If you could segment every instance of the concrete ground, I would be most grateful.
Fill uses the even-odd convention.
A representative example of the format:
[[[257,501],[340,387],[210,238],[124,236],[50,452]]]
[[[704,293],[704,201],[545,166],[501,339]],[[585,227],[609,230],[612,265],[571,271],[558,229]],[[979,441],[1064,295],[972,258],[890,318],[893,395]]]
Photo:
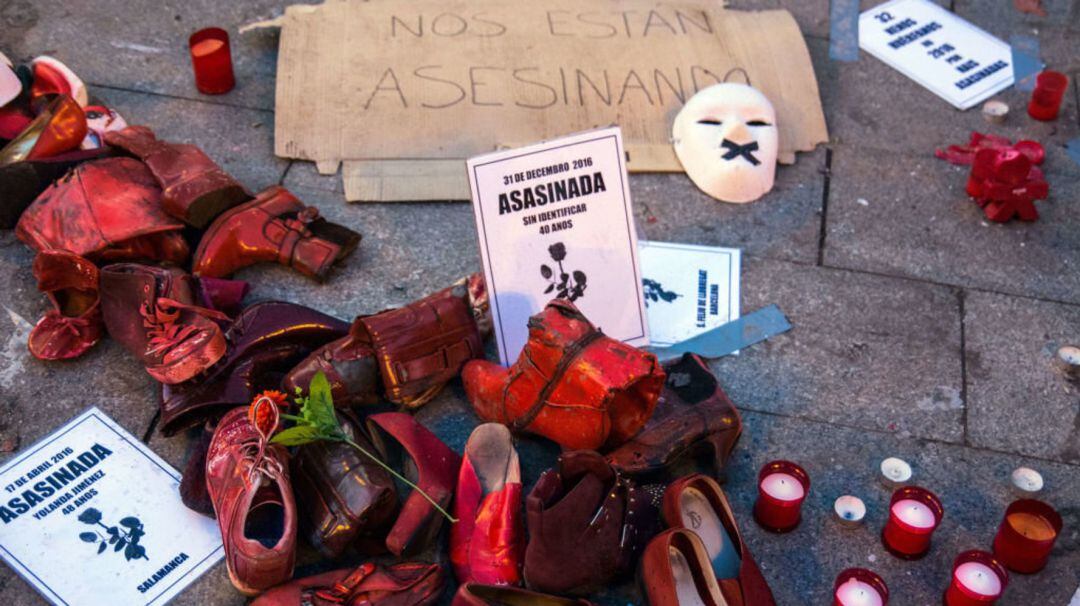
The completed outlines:
[[[736,8],[789,8],[803,27],[814,61],[832,140],[778,173],[777,187],[763,201],[743,206],[719,204],[699,193],[684,175],[635,175],[630,179],[642,238],[743,248],[743,310],[777,303],[795,326],[789,333],[712,364],[724,387],[743,412],[746,430],[730,466],[726,487],[747,540],[781,605],[828,604],[834,576],[849,565],[873,568],[886,578],[897,606],[939,604],[956,553],[988,546],[1010,500],[1009,473],[1021,464],[1039,470],[1047,481],[1042,497],[1057,507],[1066,522],[1047,569],[1034,576],[1014,575],[1000,605],[1068,605],[1080,582],[1080,399],[1049,364],[1057,346],[1080,341],[1080,168],[1065,155],[1063,143],[1080,135],[1076,81],[1080,74],[1080,0],[1045,0],[1046,19],[1020,13],[1006,0],[940,0],[952,10],[1006,40],[1014,33],[1038,37],[1046,63],[1074,77],[1060,120],[1036,124],[1022,112],[1027,95],[1010,89],[999,96],[1014,108],[1006,125],[989,127],[976,110],[960,112],[866,53],[854,64],[828,60],[828,0],[731,0]],[[329,217],[363,232],[365,240],[346,268],[323,286],[274,265],[240,272],[253,285],[252,300],[280,297],[348,318],[414,299],[479,267],[471,210],[467,202],[346,205],[337,177],[319,177],[310,164],[276,159],[272,153],[276,33],[264,30],[238,36],[237,26],[281,13],[278,1],[0,0],[0,49],[17,61],[45,53],[60,57],[91,85],[91,91],[134,123],[151,124],[162,138],[197,143],[252,190],[281,182]],[[0,448],[22,449],[91,404],[99,406],[178,467],[185,461],[188,437],[165,439],[155,434],[155,384],[118,345],[107,339],[78,362],[43,364],[24,349],[28,329],[47,307],[30,273],[31,253],[8,232],[0,235]],[[965,171],[934,159],[933,148],[963,141],[973,129],[1044,142],[1051,193],[1036,224],[989,225],[963,191]],[[879,539],[890,492],[876,481],[878,461],[896,455],[913,463],[916,482],[939,493],[947,511],[928,557],[912,564],[886,554]],[[775,457],[799,461],[814,479],[801,527],[787,536],[766,534],[751,521],[756,472]],[[204,97],[194,91],[186,48],[187,34],[209,24],[231,30],[238,88],[224,97]],[[459,451],[475,420],[457,382],[419,415]],[[185,605],[243,604],[220,564],[173,602]],[[863,528],[841,529],[830,512],[833,499],[848,492],[862,497],[870,509]],[[0,567],[0,604],[23,606],[44,603],[11,569]],[[552,445],[523,437],[520,442],[528,484],[553,460]],[[614,605],[644,603],[632,584],[612,587],[599,601]],[[300,574],[320,567],[305,550]]]

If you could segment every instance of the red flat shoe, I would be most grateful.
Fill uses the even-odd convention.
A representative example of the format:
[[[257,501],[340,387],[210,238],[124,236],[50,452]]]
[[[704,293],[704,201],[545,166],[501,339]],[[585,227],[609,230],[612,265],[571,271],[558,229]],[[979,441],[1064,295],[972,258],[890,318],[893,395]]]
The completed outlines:
[[[477,427],[467,441],[458,480],[453,513],[459,521],[451,526],[450,541],[450,557],[459,583],[479,583],[491,585],[520,585],[524,553],[524,534],[522,492],[519,461],[509,430],[501,424],[487,423]]]
[[[98,283],[99,273],[97,267],[86,259],[67,251],[51,250],[39,253],[34,260],[33,273],[38,282],[38,288],[46,294],[53,306],[38,322],[30,333],[28,347],[36,358],[44,360],[59,360],[79,357],[97,343],[103,331],[102,313],[99,298]]]
[[[43,55],[32,60],[31,67],[33,78],[30,93],[31,101],[50,95],[68,95],[82,107],[87,106],[89,99],[85,84],[71,69],[54,57]]]
[[[416,562],[405,562],[388,565],[366,562],[353,570],[343,569],[293,581],[270,590],[252,602],[251,606],[425,606],[436,603],[444,588],[446,577],[439,565]]]
[[[455,480],[461,466],[461,457],[447,446],[433,433],[418,422],[410,414],[390,412],[371,415],[367,419],[369,433],[379,453],[388,458],[392,454],[391,443],[384,438],[382,431],[389,435],[412,461],[409,466],[419,477],[410,479],[445,510],[449,506],[453,495]],[[413,491],[407,498],[394,525],[386,538],[387,549],[397,556],[408,556],[423,550],[438,534],[445,519],[420,493]]]
[[[641,579],[649,606],[744,606],[744,602],[729,602],[722,593],[709,563],[708,556],[700,538],[691,531],[681,528],[673,528],[658,534],[647,546],[641,561]]]
[[[702,474],[692,474],[672,482],[665,490],[662,509],[664,521],[670,528],[687,530],[700,539],[711,574],[715,577],[726,603],[731,606],[775,606],[775,602],[770,588],[741,536],[732,510],[726,496],[716,481]]]
[[[543,594],[515,587],[487,585],[476,583],[466,583],[460,585],[453,598],[450,606],[503,606],[507,605],[518,606],[595,606],[592,602],[582,599],[565,598],[558,596]]]

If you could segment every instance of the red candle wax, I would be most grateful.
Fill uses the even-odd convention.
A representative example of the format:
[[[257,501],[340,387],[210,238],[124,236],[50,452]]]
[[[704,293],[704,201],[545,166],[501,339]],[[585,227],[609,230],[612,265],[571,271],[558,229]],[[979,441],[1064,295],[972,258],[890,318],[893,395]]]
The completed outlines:
[[[189,49],[198,90],[205,94],[222,94],[232,89],[235,85],[228,34],[225,30],[218,28],[207,28],[196,32],[189,37]]]
[[[787,532],[797,527],[801,519],[801,506],[810,488],[809,475],[797,464],[787,461],[774,461],[764,465],[759,474],[759,495],[754,507],[754,519],[765,529],[776,533]]]
[[[944,510],[938,497],[926,489],[915,486],[907,486],[896,490],[890,502],[889,518],[882,532],[883,544],[890,553],[904,559],[917,559],[923,557],[929,550],[933,531],[937,528],[944,514]]]
[[[945,592],[943,600],[944,606],[990,606],[1002,595],[1008,582],[1008,574],[1003,565],[989,553],[977,550],[961,553],[955,560],[950,585]]]
[[[1031,499],[1024,499],[1013,502],[1006,510],[1005,515],[994,541],[994,555],[1013,571],[1026,574],[1035,573],[1042,569],[1046,564],[1055,541],[1063,526],[1062,518],[1052,507],[1040,501]]]
[[[1057,118],[1068,84],[1068,79],[1065,74],[1050,70],[1046,70],[1037,75],[1036,82],[1028,108],[1028,113],[1032,118],[1043,121],[1049,121]]]

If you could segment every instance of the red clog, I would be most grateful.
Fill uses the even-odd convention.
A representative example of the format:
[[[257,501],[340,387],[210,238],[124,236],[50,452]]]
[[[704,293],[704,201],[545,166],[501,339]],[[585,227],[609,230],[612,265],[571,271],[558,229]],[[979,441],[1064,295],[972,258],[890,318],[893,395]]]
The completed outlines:
[[[479,583],[493,585],[518,585],[521,581],[521,570],[524,554],[524,534],[522,492],[519,461],[510,432],[505,426],[495,423],[485,423],[474,430],[466,444],[454,502],[454,515],[459,521],[450,528],[450,557],[459,583]]]

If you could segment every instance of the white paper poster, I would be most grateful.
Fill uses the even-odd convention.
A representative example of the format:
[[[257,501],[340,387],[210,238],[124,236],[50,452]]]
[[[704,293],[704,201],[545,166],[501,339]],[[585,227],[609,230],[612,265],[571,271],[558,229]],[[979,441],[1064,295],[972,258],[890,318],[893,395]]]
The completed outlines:
[[[958,109],[967,109],[1011,85],[1014,79],[1011,49],[1009,45],[929,0],[894,0],[875,7],[861,14],[859,20],[860,47],[946,100]]]
[[[88,410],[0,468],[0,557],[53,604],[73,606],[140,606],[165,604],[223,557],[222,541],[215,521],[186,509],[179,496],[179,474],[143,444],[95,407]]]
[[[668,346],[685,340],[739,318],[741,250],[737,249],[647,241],[641,241],[640,256],[651,341],[654,346]]]
[[[604,334],[636,346],[648,345],[649,340],[638,260],[637,244],[620,129],[614,127],[577,134],[531,146],[470,158],[467,163],[481,255],[490,296],[492,314],[501,363],[506,367],[516,359],[528,338],[527,318],[542,310],[548,301],[559,297],[571,300]]]

